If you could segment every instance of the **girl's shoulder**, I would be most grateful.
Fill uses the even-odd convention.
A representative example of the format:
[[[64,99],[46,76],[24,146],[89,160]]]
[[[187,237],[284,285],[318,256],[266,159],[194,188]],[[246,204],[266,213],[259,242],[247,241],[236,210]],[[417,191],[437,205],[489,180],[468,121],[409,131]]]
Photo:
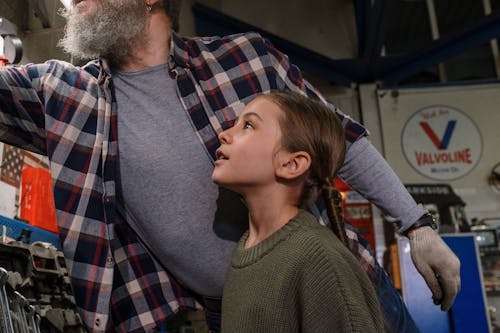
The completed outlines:
[[[303,257],[306,261],[317,260],[325,260],[337,264],[341,263],[349,264],[356,263],[357,259],[347,247],[343,244],[329,227],[321,225],[313,215],[306,211],[302,211],[296,216],[296,221],[299,225],[296,231],[288,240],[289,246],[295,253],[299,257]]]

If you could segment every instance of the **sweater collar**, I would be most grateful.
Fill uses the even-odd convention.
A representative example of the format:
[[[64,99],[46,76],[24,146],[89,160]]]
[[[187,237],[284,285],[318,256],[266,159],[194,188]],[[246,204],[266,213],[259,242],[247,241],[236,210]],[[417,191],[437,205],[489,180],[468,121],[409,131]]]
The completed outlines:
[[[314,218],[311,214],[304,210],[299,210],[298,214],[294,217],[285,225],[274,233],[259,243],[246,250],[244,246],[249,234],[248,230],[241,238],[234,253],[231,265],[236,268],[241,268],[253,264],[265,256],[275,248],[279,244],[285,240],[305,223],[310,223],[310,221],[317,225],[317,222],[314,222]]]

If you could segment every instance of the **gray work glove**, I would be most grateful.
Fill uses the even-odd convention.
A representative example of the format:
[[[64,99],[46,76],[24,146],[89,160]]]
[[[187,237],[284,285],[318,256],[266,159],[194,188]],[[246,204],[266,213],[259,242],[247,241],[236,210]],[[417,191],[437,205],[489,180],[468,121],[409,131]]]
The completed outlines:
[[[410,242],[411,256],[414,264],[417,270],[423,277],[432,293],[434,304],[441,304],[441,310],[448,311],[451,307],[460,289],[461,284],[460,279],[460,262],[456,255],[449,248],[435,230],[428,226],[424,226],[413,230],[408,233],[408,237]]]

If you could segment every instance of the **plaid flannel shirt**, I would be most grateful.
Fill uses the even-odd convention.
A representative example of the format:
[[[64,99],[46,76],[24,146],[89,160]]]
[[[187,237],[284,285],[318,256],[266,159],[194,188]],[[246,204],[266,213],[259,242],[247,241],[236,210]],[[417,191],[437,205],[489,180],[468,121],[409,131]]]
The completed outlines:
[[[82,68],[60,61],[49,61],[43,64],[32,64],[17,68],[9,67],[0,71],[0,140],[35,152],[45,154],[49,157],[60,238],[66,260],[76,302],[85,325],[91,332],[146,332],[152,330],[180,309],[200,307],[196,302],[145,249],[131,230],[117,207],[116,192],[119,182],[116,178],[118,145],[117,138],[116,106],[110,71],[106,61],[92,61]],[[314,88],[302,78],[299,69],[289,63],[287,58],[258,34],[249,33],[221,38],[184,39],[174,34],[171,43],[171,54],[168,60],[169,74],[177,80],[179,97],[209,155],[213,160],[218,143],[217,133],[231,126],[239,112],[256,94],[285,89],[298,91],[326,102]],[[351,248],[373,280],[382,271],[364,242],[359,242],[355,230],[350,230],[347,235],[351,238]],[[353,142],[366,133],[364,128],[340,112],[335,110],[344,127],[348,142]]]

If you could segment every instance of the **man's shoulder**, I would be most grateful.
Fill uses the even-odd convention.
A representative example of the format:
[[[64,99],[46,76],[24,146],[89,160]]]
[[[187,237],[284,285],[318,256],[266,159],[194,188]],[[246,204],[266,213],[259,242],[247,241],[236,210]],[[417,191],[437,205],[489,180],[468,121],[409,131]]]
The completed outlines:
[[[238,48],[243,49],[250,47],[254,49],[256,48],[265,46],[266,39],[256,32],[244,32],[246,33],[241,33],[223,36],[195,37],[185,38],[184,40],[188,46],[188,48],[196,45],[197,48],[212,52],[215,52],[219,50],[229,50]]]
[[[324,256],[330,256],[330,252],[344,254],[350,252],[342,243],[334,233],[332,229],[326,226],[320,224],[315,216],[308,212],[302,211],[297,217],[300,222],[301,229],[300,227],[294,237],[294,247],[298,247],[302,246],[303,250],[308,252],[311,251],[319,253]]]
[[[38,64],[26,64],[25,67],[28,72],[37,73],[41,76],[45,75],[49,75],[49,77],[65,78],[86,76],[89,75],[97,78],[99,74],[100,68],[98,61],[92,61],[83,66],[77,66],[71,63],[62,60],[52,59]]]
[[[99,60],[93,60],[86,63],[86,64],[81,67],[78,67],[80,70],[93,76],[97,78],[102,68],[101,64],[100,64]]]
[[[221,43],[225,43],[232,42],[243,39],[250,40],[262,40],[265,38],[257,32],[250,31],[250,32],[239,33],[222,36],[206,36],[200,37],[202,36],[192,37],[183,37],[184,41],[204,44]]]

